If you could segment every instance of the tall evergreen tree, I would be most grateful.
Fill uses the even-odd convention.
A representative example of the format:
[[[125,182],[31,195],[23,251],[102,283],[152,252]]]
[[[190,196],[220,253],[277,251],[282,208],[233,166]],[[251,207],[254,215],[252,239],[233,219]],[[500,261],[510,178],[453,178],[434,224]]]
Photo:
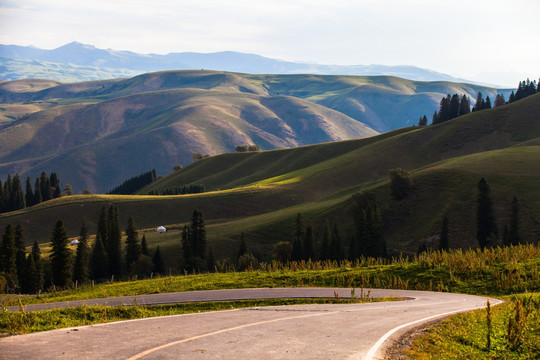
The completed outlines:
[[[484,102],[485,104],[484,98],[482,92],[478,92],[477,98],[475,104],[475,105],[472,110],[473,112],[478,111],[484,109]]]
[[[520,224],[519,219],[519,204],[517,198],[514,196],[512,203],[511,212],[509,231],[508,235],[509,237],[509,242],[513,245],[517,245],[521,243],[521,239],[519,233]]]
[[[32,257],[35,269],[35,272],[32,278],[33,287],[32,289],[34,293],[43,289],[44,281],[44,273],[43,262],[41,256],[41,251],[37,242],[38,241],[34,241],[31,252],[31,253],[28,255]]]
[[[384,238],[382,216],[374,194],[370,192],[363,192],[352,196],[355,203],[353,212],[356,228],[356,245],[353,247],[356,253],[350,254],[356,258],[362,255],[372,257],[387,257],[386,243]]]
[[[191,234],[190,238],[191,242],[191,249],[193,257],[198,257],[203,258],[206,254],[206,232],[202,212],[195,209],[192,216],[190,230]]]
[[[449,107],[450,114],[450,119],[452,119],[458,117],[460,112],[460,99],[458,95],[456,94],[455,94],[451,97],[450,104],[450,109]]]
[[[141,249],[139,243],[138,236],[138,232],[135,225],[134,219],[131,217],[129,217],[127,226],[126,231],[126,265],[129,273],[131,273],[133,269],[133,265],[139,258],[141,254]]]
[[[90,259],[90,251],[88,245],[88,240],[89,236],[87,227],[85,222],[83,221],[80,229],[79,238],[79,243],[77,247],[74,266],[73,271],[73,281],[82,284],[88,282],[90,279],[90,271],[89,267]]]
[[[2,242],[0,245],[0,272],[3,272],[11,276],[13,283],[17,277],[16,256],[17,252],[17,248],[15,242],[15,233],[12,225],[8,224],[4,229],[4,233],[2,237]]]
[[[108,229],[107,236],[108,234],[107,249],[107,256],[109,267],[109,271],[110,275],[119,276],[121,275],[121,263],[122,265],[121,257],[122,259],[121,250],[121,231],[118,210],[116,206],[111,205],[109,208],[107,226],[108,224]]]
[[[486,96],[486,98],[484,104],[483,109],[491,109],[492,107],[491,101],[489,97],[490,96]]]
[[[477,199],[477,238],[480,248],[483,249],[492,245],[493,239],[497,234],[497,230],[494,213],[493,204],[490,194],[490,189],[485,179],[481,178],[477,185],[478,194]]]
[[[186,270],[190,270],[192,266],[193,260],[192,248],[191,237],[191,232],[188,225],[184,225],[184,227],[182,231],[182,236],[181,240],[182,250],[183,261],[184,267]]]
[[[423,115],[423,117],[420,117],[418,125],[421,126],[427,126],[428,120],[426,116],[427,115]]]
[[[10,198],[10,207],[11,211],[22,209],[26,206],[25,202],[25,198],[21,183],[20,178],[18,174],[13,177]]]
[[[164,275],[165,273],[165,265],[163,259],[161,255],[160,247],[158,246],[155,251],[152,259],[153,265],[152,271],[159,274]]]
[[[35,205],[34,198],[34,192],[32,186],[31,179],[29,176],[26,178],[25,189],[25,198],[26,206],[29,207]]]
[[[494,106],[497,107],[501,106],[506,104],[506,102],[505,98],[503,94],[497,94],[494,102]]]
[[[108,231],[107,212],[107,208],[104,204],[101,209],[97,227],[97,232],[100,236],[102,242],[107,252],[108,242]]]
[[[470,101],[468,97],[464,94],[461,98],[459,110],[459,114],[457,115],[461,116],[470,113],[471,109],[470,108]]]
[[[144,234],[141,240],[141,254],[147,256],[149,256],[148,246],[147,241],[145,236]]]
[[[293,247],[291,257],[291,261],[299,261],[304,258],[303,243],[303,231],[304,233],[302,217],[300,213],[298,213],[296,218],[295,225],[295,235],[293,243]]]
[[[24,264],[24,268],[22,272],[21,277],[19,284],[22,292],[29,294],[34,293],[38,291],[35,279],[36,279],[36,268],[34,260],[32,254],[28,254],[28,255],[25,259]]]
[[[449,229],[448,218],[446,215],[443,219],[441,231],[439,241],[439,250],[443,250],[448,251],[449,249]]]
[[[61,287],[65,287],[71,284],[72,277],[71,260],[72,255],[70,250],[68,247],[68,238],[67,231],[62,220],[58,220],[53,230],[51,238],[52,249],[51,260],[52,280],[55,285]]]
[[[96,235],[95,242],[92,249],[92,253],[91,257],[90,268],[91,275],[93,279],[101,279],[106,277],[109,275],[108,266],[107,256],[105,248],[99,232]]]
[[[52,199],[52,191],[49,178],[44,171],[43,173],[42,171],[40,178],[40,189],[42,201],[44,202],[49,200]]]
[[[41,192],[40,177],[36,178],[34,189],[35,189],[34,192],[33,201],[34,199],[34,205],[37,204],[41,203],[43,201],[42,198]]]
[[[18,224],[15,229],[15,245],[17,249],[16,256],[16,263],[17,273],[19,284],[21,284],[23,280],[23,274],[25,269],[26,255],[26,240],[23,228],[21,224]]]

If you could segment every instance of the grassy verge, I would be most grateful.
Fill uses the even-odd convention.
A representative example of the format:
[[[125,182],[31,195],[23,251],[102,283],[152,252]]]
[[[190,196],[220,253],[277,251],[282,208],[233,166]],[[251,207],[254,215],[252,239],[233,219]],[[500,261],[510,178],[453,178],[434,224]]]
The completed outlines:
[[[506,303],[491,309],[491,325],[488,326],[487,309],[457,315],[450,317],[437,326],[427,330],[427,334],[412,341],[411,347],[405,351],[405,359],[540,359],[540,292],[530,294],[521,294],[505,297]],[[490,336],[490,343],[488,346],[488,328]]]
[[[456,250],[448,252],[428,252],[411,259],[395,258],[391,260],[377,259],[365,259],[355,262],[303,262],[284,265],[276,264],[262,264],[258,270],[242,272],[211,273],[168,277],[126,282],[105,283],[93,286],[87,285],[78,288],[22,297],[23,304],[52,302],[183,291],[261,287],[325,287],[388,288],[408,290],[427,290],[497,296],[528,292],[540,291],[540,277],[538,270],[540,263],[540,248],[532,244],[509,247],[480,250]],[[2,306],[18,305],[18,296],[1,294]]]
[[[341,299],[337,298],[319,299],[275,299],[190,303],[185,303],[170,305],[148,306],[82,306],[44,311],[28,312],[0,312],[0,333],[5,335],[22,334],[55,329],[134,319],[194,313],[252,307],[332,303],[353,303],[389,300],[395,300],[395,298],[382,299],[366,297],[352,299]]]

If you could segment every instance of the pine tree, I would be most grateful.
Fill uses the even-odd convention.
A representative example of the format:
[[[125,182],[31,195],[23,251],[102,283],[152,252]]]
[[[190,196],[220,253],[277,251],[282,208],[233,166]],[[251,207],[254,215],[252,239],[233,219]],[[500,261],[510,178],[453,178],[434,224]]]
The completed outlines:
[[[84,221],[83,221],[80,229],[79,238],[79,243],[77,247],[74,266],[73,271],[73,281],[82,284],[88,282],[90,279],[90,270],[89,268],[90,256],[88,244],[88,236],[89,238],[88,230]]]
[[[193,213],[190,229],[191,233],[191,249],[193,257],[198,257],[203,258],[206,254],[206,232],[203,217],[201,212],[195,209]]]
[[[471,109],[470,108],[470,101],[468,97],[464,94],[461,98],[459,112],[459,116],[464,115],[470,113]]]
[[[160,247],[158,246],[155,251],[154,254],[152,261],[153,263],[153,267],[152,271],[155,273],[161,274],[161,275],[165,274],[165,265],[161,255]]]
[[[10,207],[11,211],[22,209],[26,207],[24,194],[18,173],[13,177],[10,198]]]
[[[25,267],[26,257],[26,240],[23,228],[21,224],[18,224],[15,229],[15,245],[17,249],[16,256],[16,260],[17,276],[20,285],[23,280],[23,275]]]
[[[44,281],[44,275],[43,262],[41,256],[41,251],[37,242],[38,241],[34,241],[31,252],[31,253],[28,255],[32,257],[35,269],[35,273],[32,277],[32,290],[35,292],[39,291],[43,289]]]
[[[483,249],[492,245],[493,237],[497,235],[497,228],[496,226],[492,200],[490,196],[490,189],[485,179],[481,178],[477,185],[478,194],[477,201],[477,238],[480,248]]]
[[[446,215],[443,219],[443,220],[439,241],[439,250],[443,250],[448,251],[449,249],[449,229],[448,218]]]
[[[497,107],[501,106],[506,104],[505,98],[503,94],[497,94],[497,95],[494,102],[494,106]]]
[[[111,205],[109,208],[107,226],[108,224],[107,239],[107,256],[109,268],[109,275],[120,276],[121,274],[121,230],[120,226],[118,210],[116,206]]]
[[[70,250],[68,247],[68,238],[67,231],[62,220],[58,220],[53,230],[51,238],[52,249],[51,260],[52,279],[54,284],[62,288],[71,284],[72,276],[71,265],[71,259],[72,255]]]
[[[450,102],[450,106],[449,110],[450,114],[450,119],[452,119],[458,117],[460,112],[460,99],[458,95],[456,94],[454,94],[451,98]]]
[[[90,265],[90,269],[91,275],[93,279],[101,279],[106,277],[109,275],[108,268],[108,264],[106,251],[99,231],[96,235],[95,243],[93,247]]]
[[[25,260],[25,264],[19,284],[22,292],[28,294],[34,293],[38,291],[37,286],[35,286],[34,281],[36,277],[36,268],[32,254],[28,254]]]
[[[478,92],[478,93],[475,105],[472,110],[473,112],[478,111],[484,109],[484,101],[483,94],[480,92]]]
[[[144,234],[141,240],[141,254],[147,256],[149,256],[147,241],[145,236]]]
[[[486,98],[484,104],[483,109],[491,109],[492,107],[491,101],[489,97],[490,96],[486,96]]]
[[[41,192],[40,177],[36,178],[34,189],[35,189],[34,192],[33,201],[34,199],[34,205],[41,203],[43,201],[42,198]]]
[[[34,196],[34,192],[32,188],[31,179],[32,178],[28,177],[26,179],[25,188],[26,186],[25,197],[26,206],[29,207],[35,205]]]
[[[186,270],[190,270],[192,266],[193,262],[191,234],[189,227],[190,226],[184,225],[181,242],[182,246],[182,252],[184,268]]]
[[[426,116],[427,115],[422,115],[424,116],[420,118],[419,121],[418,125],[421,126],[427,126],[428,120]]]
[[[207,271],[210,272],[214,271],[215,269],[216,264],[212,249],[213,248],[209,248],[206,257],[207,267]]]
[[[102,242],[105,247],[105,249],[107,249],[108,243],[108,233],[107,212],[107,208],[104,204],[104,206],[102,206],[98,222],[97,228],[97,232],[100,236]]]
[[[515,101],[515,95],[513,90],[509,96],[509,101],[507,102],[512,103]]]
[[[55,172],[52,172],[50,176],[50,183],[52,195],[52,198],[57,198],[62,196],[62,190],[60,184],[59,178]]]
[[[314,260],[315,256],[313,247],[314,239],[314,230],[312,225],[311,224],[306,227],[306,229],[303,242],[303,255],[305,260]]]
[[[350,254],[356,258],[361,256],[378,257],[387,257],[386,243],[384,239],[382,216],[374,194],[370,192],[365,192],[353,195],[354,205],[353,212],[356,228],[356,243],[353,248],[356,253]]]
[[[512,203],[511,215],[510,219],[509,234],[508,233],[510,245],[517,245],[521,243],[521,239],[519,233],[519,226],[520,228],[519,219],[519,204],[517,198],[514,196]]]
[[[16,256],[17,252],[17,248],[15,242],[15,233],[12,225],[9,224],[5,227],[4,232],[0,246],[0,272],[4,272],[10,276],[13,282],[14,282],[17,277]]]
[[[52,191],[49,178],[44,171],[43,173],[42,171],[40,178],[40,189],[42,201],[44,202],[49,200],[52,199]]]
[[[133,265],[139,258],[141,254],[141,249],[139,243],[138,237],[138,233],[133,218],[129,217],[127,226],[126,231],[126,265],[129,273],[131,273],[133,269]]]

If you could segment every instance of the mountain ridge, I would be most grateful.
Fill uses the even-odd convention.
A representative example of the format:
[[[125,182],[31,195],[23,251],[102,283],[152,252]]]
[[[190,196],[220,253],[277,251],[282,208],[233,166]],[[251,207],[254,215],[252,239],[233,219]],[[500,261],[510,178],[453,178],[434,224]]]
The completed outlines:
[[[260,55],[230,51],[207,53],[186,52],[162,54],[140,54],[129,51],[122,51],[107,49],[99,49],[92,45],[87,45],[75,41],[51,50],[46,50],[34,47],[0,44],[0,63],[5,69],[0,72],[0,79],[13,80],[24,78],[35,78],[34,74],[47,74],[46,67],[60,69],[62,64],[70,64],[65,72],[51,73],[51,80],[71,79],[75,81],[104,79],[103,75],[98,74],[101,70],[113,78],[131,76],[142,73],[166,70],[175,70],[204,69],[255,74],[304,74],[369,76],[382,75],[395,76],[420,81],[443,81],[466,82],[467,80],[453,77],[449,75],[410,65],[389,66],[385,65],[328,65],[286,61],[264,57]],[[46,64],[34,64],[38,68],[32,69],[30,64],[23,62],[30,59],[44,61]],[[78,70],[87,72],[78,78],[73,70],[73,66],[86,67]],[[90,75],[92,69],[96,73],[92,79]],[[24,70],[25,64],[27,69],[25,75]]]

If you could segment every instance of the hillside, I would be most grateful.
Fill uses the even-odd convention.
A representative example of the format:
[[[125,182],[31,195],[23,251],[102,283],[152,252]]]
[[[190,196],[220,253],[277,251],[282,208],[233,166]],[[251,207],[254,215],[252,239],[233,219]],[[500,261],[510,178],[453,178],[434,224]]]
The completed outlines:
[[[440,82],[426,83],[391,77],[372,77],[293,75],[252,75],[205,71],[172,71],[146,74],[123,80],[108,80],[66,84],[42,80],[22,80],[0,83],[0,179],[15,173],[34,178],[42,171],[56,171],[64,184],[70,183],[77,193],[86,188],[94,192],[105,192],[130,177],[153,168],[161,174],[168,174],[174,165],[192,163],[192,153],[214,155],[234,151],[235,146],[255,143],[265,150],[365,137],[416,123],[421,115],[433,113],[442,97],[448,93],[468,94],[473,99],[478,91],[493,97],[498,91],[494,89],[466,84]]]
[[[188,221],[194,208],[201,210],[205,216],[209,240],[219,257],[229,256],[235,248],[239,234],[245,231],[251,249],[262,256],[268,256],[272,245],[278,241],[292,239],[294,219],[299,212],[320,231],[325,220],[338,219],[343,238],[347,239],[352,232],[351,195],[364,189],[372,189],[379,200],[385,222],[385,233],[389,249],[394,254],[401,252],[414,252],[423,241],[436,246],[443,215],[449,217],[451,247],[475,247],[476,182],[485,176],[491,188],[500,234],[509,217],[511,200],[514,196],[518,198],[521,210],[522,239],[536,242],[539,234],[540,191],[538,185],[540,150],[540,94],[505,106],[470,114],[435,126],[403,129],[368,138],[254,153],[223,154],[198,161],[156,182],[141,192],[194,183],[203,183],[211,192],[198,195],[172,196],[77,196],[61,198],[20,212],[0,215],[0,228],[8,222],[26,224],[28,237],[46,241],[49,234],[43,233],[58,218],[63,218],[74,236],[83,218],[94,228],[102,204],[113,203],[118,206],[124,225],[128,216],[133,216],[140,228],[152,228],[161,224],[172,225],[173,231],[164,235],[147,234],[151,242],[166,246],[178,246],[179,234],[173,228]],[[409,171],[415,186],[410,198],[399,201],[391,200],[387,170],[398,166]]]

